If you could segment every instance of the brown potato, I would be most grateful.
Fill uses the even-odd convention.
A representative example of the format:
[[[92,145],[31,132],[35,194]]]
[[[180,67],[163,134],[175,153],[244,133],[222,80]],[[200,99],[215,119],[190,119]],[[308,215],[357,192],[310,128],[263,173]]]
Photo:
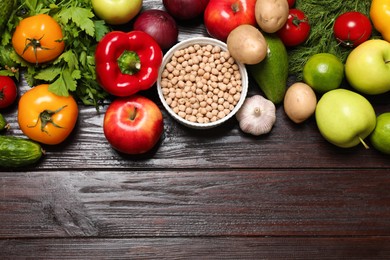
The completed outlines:
[[[317,103],[316,95],[312,88],[308,85],[302,82],[296,82],[289,87],[286,92],[284,99],[284,110],[287,115],[293,122],[297,123],[301,123],[309,118],[310,116],[314,114]]]
[[[227,41],[227,48],[231,55],[235,60],[244,64],[256,64],[260,62],[265,58],[267,54],[267,50],[268,46],[266,40],[261,32],[255,27],[251,25],[245,24],[239,26],[232,30],[228,36]]]
[[[285,0],[257,0],[255,7],[255,15],[257,23],[261,29],[265,32],[269,33],[273,33],[277,31],[283,27],[286,22],[288,18],[289,10],[288,2]]]

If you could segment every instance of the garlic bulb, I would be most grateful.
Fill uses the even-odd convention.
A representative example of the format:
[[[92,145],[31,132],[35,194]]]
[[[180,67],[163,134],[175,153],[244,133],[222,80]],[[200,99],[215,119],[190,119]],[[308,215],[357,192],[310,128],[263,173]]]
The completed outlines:
[[[257,136],[270,132],[276,120],[276,109],[274,103],[260,95],[255,95],[246,99],[241,107],[236,114],[236,117],[239,122],[240,129],[244,132]]]

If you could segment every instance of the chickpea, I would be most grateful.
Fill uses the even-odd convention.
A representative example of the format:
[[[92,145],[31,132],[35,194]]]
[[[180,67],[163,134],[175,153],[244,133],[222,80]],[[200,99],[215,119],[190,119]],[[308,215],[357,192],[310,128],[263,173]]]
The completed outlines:
[[[170,61],[166,64],[161,76],[161,83],[162,93],[165,98],[167,103],[177,115],[191,122],[205,123],[212,122],[223,118],[230,113],[238,102],[241,96],[242,88],[241,75],[238,66],[228,51],[222,50],[219,46],[194,44],[194,45],[175,51]]]
[[[219,111],[217,115],[218,118],[221,119],[225,117],[226,115],[224,111]]]
[[[180,117],[185,118],[186,117],[186,113],[182,111],[180,111],[177,113]]]

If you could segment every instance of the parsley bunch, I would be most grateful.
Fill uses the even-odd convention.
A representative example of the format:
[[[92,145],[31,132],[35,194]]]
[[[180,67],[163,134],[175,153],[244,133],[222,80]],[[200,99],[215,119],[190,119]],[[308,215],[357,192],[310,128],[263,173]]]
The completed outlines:
[[[93,13],[91,1],[87,0],[18,0],[18,7],[13,14],[6,30],[2,35],[0,50],[7,50],[0,56],[0,65],[7,65],[11,63],[13,67],[17,67],[25,69],[25,79],[30,86],[34,86],[42,83],[46,83],[50,84],[49,90],[54,93],[61,96],[73,95],[85,105],[92,105],[96,107],[109,96],[99,85],[96,80],[94,55],[96,46],[98,42],[106,33],[110,31],[110,27],[105,24],[103,20],[98,19]],[[19,21],[25,17],[44,13],[52,16],[61,26],[64,34],[65,50],[59,57],[50,63],[38,65],[27,63],[16,54],[12,49],[11,39],[12,33]]]

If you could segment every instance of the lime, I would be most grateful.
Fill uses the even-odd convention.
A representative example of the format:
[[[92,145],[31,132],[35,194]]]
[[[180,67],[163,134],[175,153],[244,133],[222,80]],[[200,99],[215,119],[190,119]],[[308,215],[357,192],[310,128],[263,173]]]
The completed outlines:
[[[390,112],[380,114],[377,118],[377,121],[375,129],[373,131],[370,136],[370,141],[373,147],[379,151],[386,154],[390,154]]]
[[[344,77],[344,65],[338,57],[330,53],[319,53],[313,55],[309,58],[304,66],[303,71],[303,80],[317,92],[317,93],[322,94],[330,90],[340,87],[342,81]]]

